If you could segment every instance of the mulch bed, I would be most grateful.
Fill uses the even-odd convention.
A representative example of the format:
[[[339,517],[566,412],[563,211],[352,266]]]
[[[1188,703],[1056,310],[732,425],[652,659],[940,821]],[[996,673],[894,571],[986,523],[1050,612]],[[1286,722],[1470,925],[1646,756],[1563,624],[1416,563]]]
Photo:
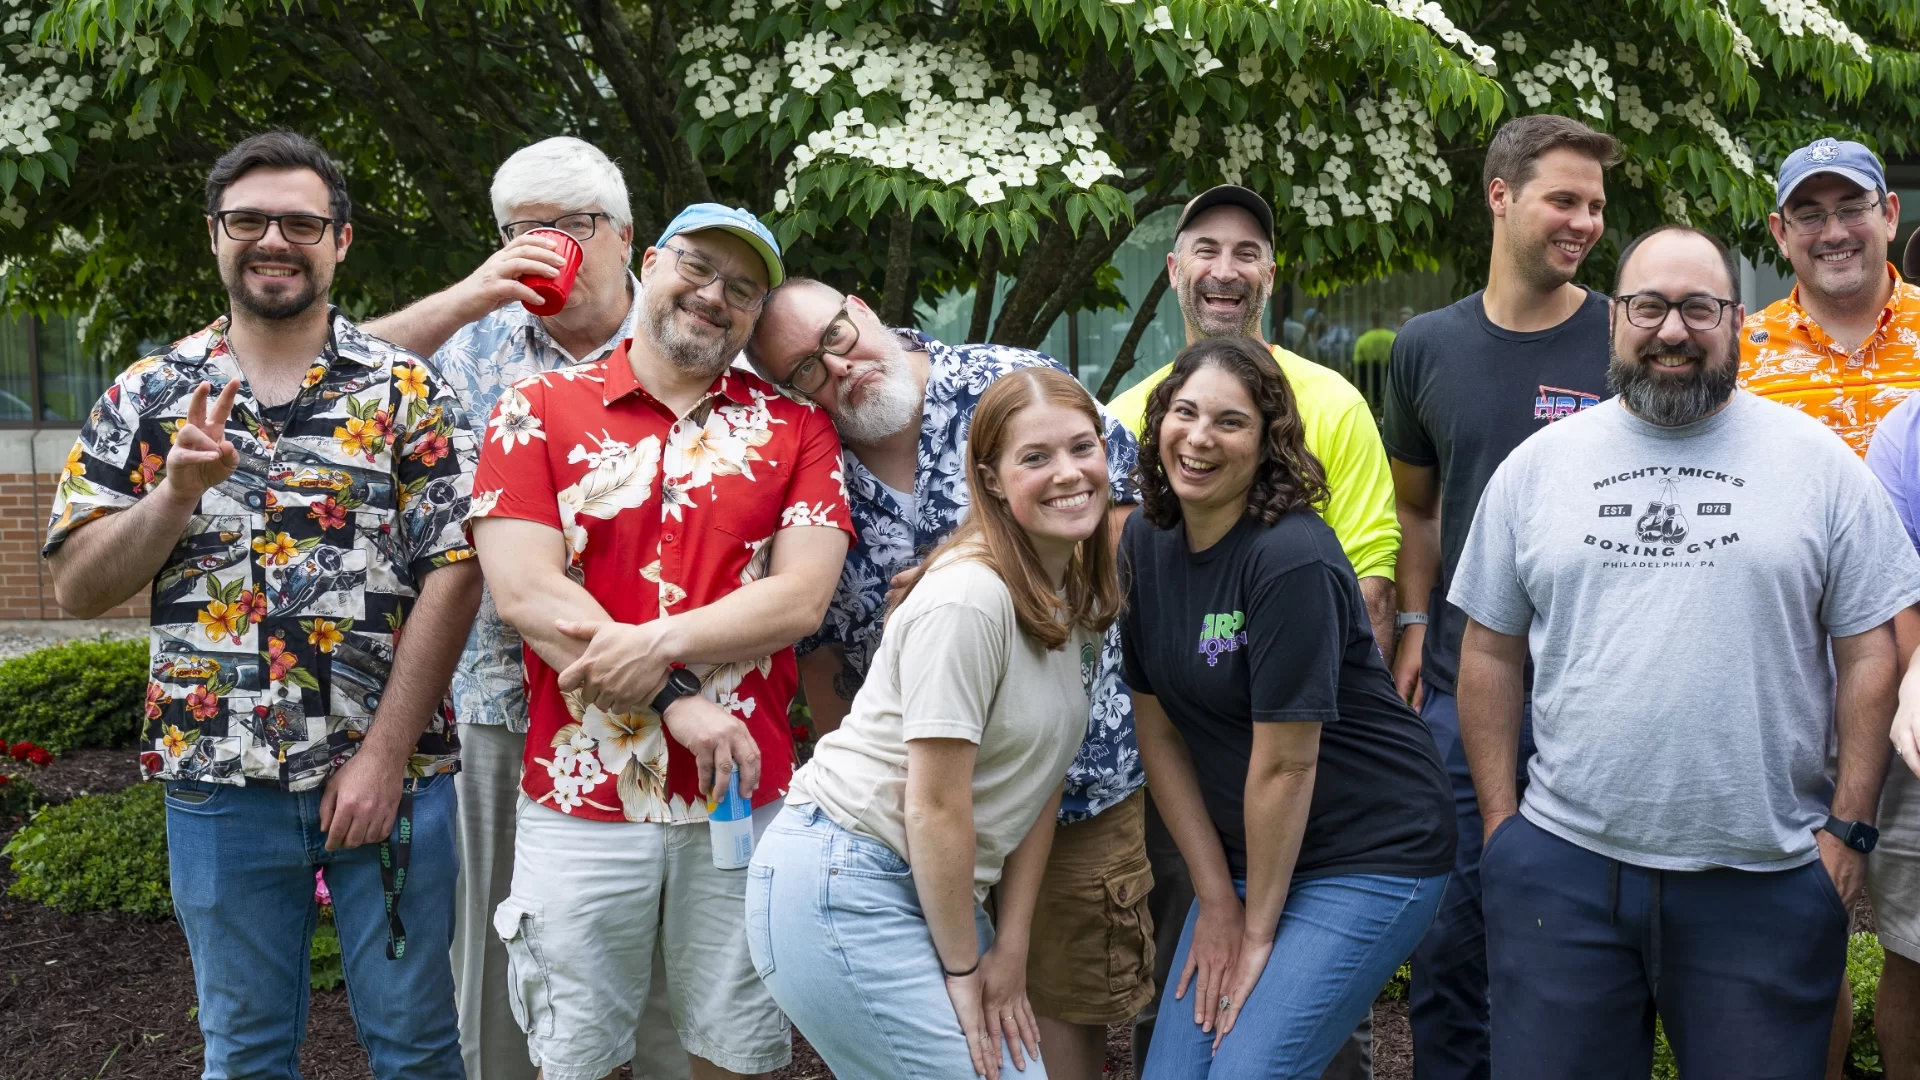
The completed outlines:
[[[196,997],[187,945],[173,921],[152,922],[113,912],[71,916],[4,894],[14,879],[10,866],[0,864],[0,1029],[14,1034],[0,1043],[0,1078],[14,1080],[190,1080],[200,1074],[202,1039],[193,1015]],[[356,1040],[344,990],[312,993],[308,1032],[301,1054],[301,1071],[310,1080],[358,1080],[369,1075],[366,1056]],[[51,802],[125,788],[138,780],[133,751],[91,750],[64,755],[47,768],[34,771],[33,782]],[[1376,1008],[1376,1080],[1407,1080],[1411,1075],[1411,1047],[1403,1003],[1382,1002]],[[777,1080],[831,1080],[831,1074],[798,1036],[793,1064],[776,1074]],[[1116,1080],[1132,1080],[1128,1035],[1123,1025],[1110,1031],[1107,1073]],[[0,822],[0,847],[20,823]]]

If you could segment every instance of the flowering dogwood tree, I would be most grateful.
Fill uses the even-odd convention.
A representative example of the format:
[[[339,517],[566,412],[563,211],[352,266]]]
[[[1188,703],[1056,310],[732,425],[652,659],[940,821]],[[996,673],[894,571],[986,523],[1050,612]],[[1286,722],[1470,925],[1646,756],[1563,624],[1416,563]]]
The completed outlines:
[[[1243,182],[1274,202],[1283,271],[1317,287],[1450,260],[1470,283],[1486,260],[1479,149],[1501,118],[1541,110],[1576,116],[1621,137],[1629,157],[1612,182],[1609,222],[1625,232],[1677,217],[1715,230],[1763,256],[1773,168],[1789,149],[1823,133],[1863,138],[1890,156],[1909,153],[1920,122],[1920,4],[1913,0],[1598,0],[1575,6],[1532,0],[956,0],[419,0],[411,7],[345,0],[0,0],[0,253],[11,306],[80,306],[106,331],[174,333],[219,306],[192,191],[216,150],[250,130],[281,124],[310,132],[346,160],[361,234],[341,283],[350,308],[381,310],[435,287],[474,263],[492,240],[485,181],[501,157],[534,138],[569,131],[603,144],[627,168],[643,244],[681,202],[712,197],[764,212],[800,270],[876,295],[884,312],[904,322],[915,297],[1012,278],[998,311],[976,307],[975,334],[1031,345],[1068,309],[1119,302],[1110,259],[1137,221],[1214,182]],[[1606,247],[1588,272],[1610,270]]]

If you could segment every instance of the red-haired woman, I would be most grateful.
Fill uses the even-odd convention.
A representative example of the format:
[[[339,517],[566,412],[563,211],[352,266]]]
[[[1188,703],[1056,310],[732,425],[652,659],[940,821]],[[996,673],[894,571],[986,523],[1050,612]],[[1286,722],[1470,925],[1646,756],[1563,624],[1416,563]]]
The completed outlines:
[[[889,619],[872,669],[842,726],[822,739],[811,762],[794,777],[783,813],[770,825],[748,870],[747,925],[752,959],[777,1001],[840,1080],[1045,1076],[1025,986],[1027,939],[1056,819],[1061,781],[1084,735],[1101,634],[1117,614],[1120,598],[1107,525],[1109,483],[1101,420],[1087,392],[1062,371],[1034,367],[1002,377],[980,398],[967,442],[971,516],[928,560]],[[980,906],[997,883],[997,927]]]

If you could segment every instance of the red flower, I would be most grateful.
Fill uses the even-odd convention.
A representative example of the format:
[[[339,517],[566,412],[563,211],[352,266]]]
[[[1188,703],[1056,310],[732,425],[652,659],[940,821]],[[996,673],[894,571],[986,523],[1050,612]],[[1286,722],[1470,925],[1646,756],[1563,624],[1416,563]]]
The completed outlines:
[[[296,654],[287,651],[284,639],[278,636],[269,637],[267,657],[270,663],[269,677],[271,682],[277,682],[283,679],[290,670],[296,666],[298,658]]]
[[[392,441],[394,426],[393,414],[387,410],[377,410],[372,419],[373,425],[382,439],[388,442]]]
[[[44,767],[51,764],[53,756],[49,751],[39,747],[33,747],[28,756],[27,760],[35,765]]]
[[[328,496],[323,502],[311,505],[308,511],[310,517],[319,522],[323,530],[344,527],[346,523],[346,511],[333,496]]]
[[[24,760],[34,744],[26,741],[22,741],[13,745],[8,752],[9,756],[16,760]]]
[[[256,624],[260,623],[267,613],[268,607],[264,592],[260,590],[247,589],[242,591],[238,599],[238,605],[245,614],[249,623]]]
[[[812,731],[807,725],[793,722],[790,726],[790,735],[795,743],[806,743],[812,739]]]
[[[423,465],[431,467],[448,455],[450,451],[448,439],[439,433],[432,433],[424,439],[415,454]]]
[[[147,720],[157,720],[162,714],[164,706],[168,699],[165,689],[156,682],[150,681],[147,690],[145,707]]]
[[[219,708],[219,698],[204,685],[191,688],[186,703],[187,709],[194,718],[200,720],[209,720],[217,715]]]
[[[143,751],[139,756],[141,769],[145,775],[150,776],[157,774],[164,768],[164,756],[156,751]]]

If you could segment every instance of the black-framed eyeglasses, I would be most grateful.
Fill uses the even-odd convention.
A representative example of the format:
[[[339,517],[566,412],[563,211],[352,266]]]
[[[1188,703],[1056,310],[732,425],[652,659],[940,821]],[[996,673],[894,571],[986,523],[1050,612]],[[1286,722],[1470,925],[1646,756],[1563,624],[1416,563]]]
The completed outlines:
[[[738,310],[749,313],[759,311],[769,291],[751,278],[724,276],[714,264],[702,255],[668,244],[665,249],[675,254],[677,270],[682,279],[698,288],[703,288],[716,280],[724,280],[723,293],[728,304]]]
[[[1803,234],[1816,234],[1824,231],[1828,219],[1837,217],[1844,228],[1854,228],[1864,224],[1872,213],[1884,204],[1884,198],[1877,196],[1871,201],[1845,204],[1829,211],[1816,208],[1799,211],[1785,217],[1785,221],[1797,232]]]
[[[800,359],[786,379],[776,384],[782,390],[808,398],[825,384],[828,372],[823,362],[824,355],[846,356],[857,343],[860,332],[849,316],[849,308],[844,304],[821,333],[817,348]]]
[[[270,227],[277,223],[284,239],[290,244],[309,245],[318,243],[324,236],[329,225],[338,225],[337,219],[324,216],[304,214],[267,214],[250,210],[226,210],[216,212],[213,216],[219,221],[224,232],[234,241],[249,242],[262,240]]]
[[[1625,312],[1628,322],[1641,328],[1654,329],[1663,325],[1670,311],[1678,307],[1684,326],[1695,331],[1707,331],[1715,329],[1721,323],[1725,310],[1736,304],[1733,300],[1698,294],[1688,296],[1676,301],[1656,293],[1637,293],[1620,296],[1617,301]]]
[[[567,233],[576,240],[583,242],[594,237],[598,219],[603,217],[611,221],[611,216],[603,212],[583,212],[564,215],[552,220],[518,220],[507,223],[499,229],[505,241],[512,241],[532,230],[540,228],[554,228]]]

